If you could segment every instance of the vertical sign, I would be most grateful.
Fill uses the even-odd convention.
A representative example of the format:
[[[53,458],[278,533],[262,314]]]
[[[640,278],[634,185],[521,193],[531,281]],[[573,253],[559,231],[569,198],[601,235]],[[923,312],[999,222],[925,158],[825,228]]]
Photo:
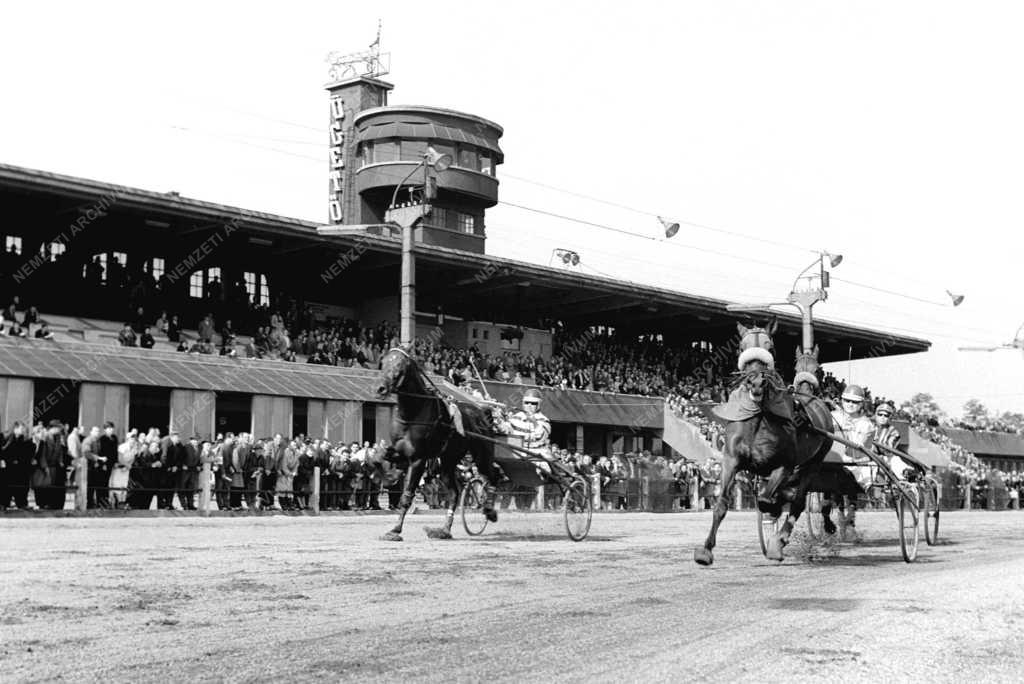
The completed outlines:
[[[329,193],[329,223],[334,224],[341,224],[343,220],[342,201],[343,197],[342,176],[345,164],[344,151],[345,136],[343,131],[344,105],[342,98],[338,96],[332,96],[330,102]]]

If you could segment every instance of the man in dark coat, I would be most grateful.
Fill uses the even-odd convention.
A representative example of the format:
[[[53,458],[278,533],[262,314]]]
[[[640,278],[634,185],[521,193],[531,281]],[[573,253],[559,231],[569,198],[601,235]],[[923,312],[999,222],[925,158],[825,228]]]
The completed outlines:
[[[165,470],[162,489],[167,490],[161,492],[158,498],[160,508],[165,508],[169,510],[173,508],[173,497],[176,491],[179,495],[179,500],[183,509],[188,509],[184,498],[191,498],[191,493],[186,497],[180,488],[180,481],[188,459],[187,447],[181,442],[178,430],[171,429],[164,452]]]
[[[114,422],[106,421],[103,426],[103,433],[99,438],[98,454],[95,478],[96,499],[99,507],[109,507],[109,494],[108,485],[111,472],[118,461],[118,438],[115,432]],[[90,490],[93,486],[94,475],[90,472]]]
[[[0,469],[5,486],[0,489],[0,511],[8,506],[12,498],[19,509],[27,509],[29,484],[32,470],[32,463],[35,449],[31,439],[27,434],[24,424],[17,420],[13,425],[11,431],[2,441],[0,448]]]
[[[188,444],[184,445],[184,454],[179,465],[177,483],[176,487],[178,498],[184,510],[196,510],[195,499],[199,475],[202,470],[198,437],[193,436]]]
[[[275,434],[272,443],[266,446],[260,464],[262,471],[260,482],[260,497],[262,509],[273,509],[275,495],[278,466],[284,455],[285,446],[282,434]]]

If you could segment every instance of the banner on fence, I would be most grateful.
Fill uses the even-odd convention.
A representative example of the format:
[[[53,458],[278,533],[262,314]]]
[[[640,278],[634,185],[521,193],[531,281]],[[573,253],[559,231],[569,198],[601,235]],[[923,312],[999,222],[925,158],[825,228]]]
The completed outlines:
[[[687,459],[701,463],[709,459],[721,460],[722,454],[708,444],[701,434],[699,428],[679,416],[671,410],[666,402],[664,410],[663,430],[663,441]]]

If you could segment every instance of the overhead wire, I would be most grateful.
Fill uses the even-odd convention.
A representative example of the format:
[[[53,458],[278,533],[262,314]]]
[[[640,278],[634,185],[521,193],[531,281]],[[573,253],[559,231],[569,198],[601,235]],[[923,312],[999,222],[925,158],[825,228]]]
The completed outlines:
[[[646,235],[614,226],[522,204],[506,200],[499,200],[499,204],[533,213],[613,232],[653,242],[666,242],[674,246],[776,269],[791,272],[793,267],[773,262],[769,262],[673,240],[664,240],[652,235]],[[225,140],[232,143],[319,163],[325,163],[325,158],[301,154],[239,138],[275,139],[269,136],[236,136],[171,124],[172,129]],[[834,281],[930,305],[944,307],[949,306],[942,303],[832,275]],[[661,217],[661,215],[546,184],[515,176],[517,180],[624,209],[648,216]],[[681,223],[774,245],[817,253],[816,251],[798,247],[783,242],[773,241],[683,220],[673,219]],[[282,143],[309,144],[304,141],[279,139]],[[588,264],[588,268],[613,279],[623,279],[599,271]],[[391,174],[383,170],[377,171],[386,177],[399,178],[399,174]],[[294,123],[262,117],[257,117],[281,123]],[[996,336],[992,331],[975,330]],[[939,336],[925,330],[924,334]],[[514,177],[508,174],[502,174],[503,177]]]
[[[543,182],[504,172],[501,178],[507,178],[557,192],[629,211],[646,216],[660,218],[674,216],[671,212],[658,213]],[[681,224],[774,246],[805,252],[817,253],[817,250],[779,240],[765,238],[683,219],[671,218]],[[185,97],[201,105],[209,105],[262,120],[324,133],[324,128],[271,117],[222,104],[212,103],[208,100],[198,101],[186,95]],[[928,300],[892,290],[884,290],[885,294],[945,307],[944,303]],[[584,223],[644,238],[646,236],[559,214],[562,219]],[[863,266],[862,268],[892,277],[893,272]],[[846,279],[849,284],[870,289],[873,286]],[[296,144],[315,145],[322,144],[314,141],[294,141]],[[506,202],[499,202],[535,212],[535,209]],[[270,148],[262,148],[295,156],[304,156]],[[912,279],[920,284],[932,287],[934,284]],[[732,256],[722,252],[710,251],[709,253],[726,256]],[[767,265],[766,262],[752,261],[761,265]],[[906,277],[905,273],[900,273],[898,277]],[[691,245],[690,248],[701,249]],[[548,215],[555,215],[553,211]]]

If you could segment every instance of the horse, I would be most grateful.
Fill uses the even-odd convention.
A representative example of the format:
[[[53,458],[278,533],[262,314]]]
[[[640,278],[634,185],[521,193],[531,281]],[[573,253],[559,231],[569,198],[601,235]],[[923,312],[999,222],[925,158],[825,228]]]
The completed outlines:
[[[789,510],[779,532],[769,540],[767,554],[769,559],[781,561],[795,522],[803,511],[810,479],[831,447],[833,441],[809,428],[807,424],[832,432],[832,420],[824,401],[791,393],[774,368],[772,336],[777,328],[774,321],[765,328],[738,326],[741,350],[734,388],[726,405],[717,407],[714,412],[726,422],[722,477],[722,494],[714,508],[712,525],[704,544],[694,549],[694,562],[706,566],[712,564],[718,529],[732,503],[733,487],[737,473],[741,471],[766,479],[756,502],[760,510],[774,517],[781,516],[785,503],[789,502]]]
[[[381,376],[377,394],[382,398],[392,394],[396,395],[398,409],[393,419],[391,430],[392,443],[388,450],[388,459],[407,464],[404,487],[398,506],[398,523],[381,538],[387,541],[401,541],[404,521],[430,458],[440,458],[439,478],[447,490],[447,509],[444,527],[427,529],[428,537],[435,539],[451,539],[451,530],[460,489],[456,468],[467,452],[471,454],[480,474],[486,481],[483,511],[489,522],[497,521],[497,512],[493,509],[495,475],[492,444],[468,438],[457,426],[440,391],[421,369],[407,346],[391,348],[381,361]],[[472,412],[468,407],[463,413]]]

